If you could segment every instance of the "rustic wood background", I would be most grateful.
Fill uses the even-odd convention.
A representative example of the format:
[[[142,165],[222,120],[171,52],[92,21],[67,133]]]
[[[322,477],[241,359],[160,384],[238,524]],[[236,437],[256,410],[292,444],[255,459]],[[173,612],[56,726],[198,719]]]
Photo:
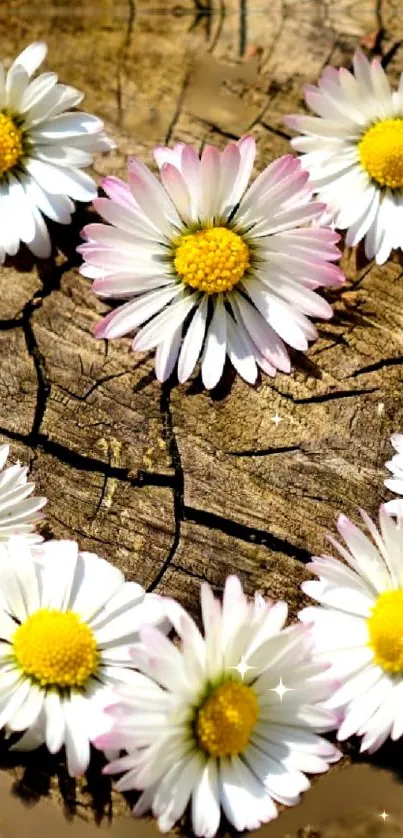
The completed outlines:
[[[28,464],[39,492],[48,496],[46,537],[70,537],[113,562],[146,587],[176,597],[196,614],[200,580],[207,579],[219,592],[228,573],[237,571],[248,591],[288,600],[292,618],[305,601],[299,589],[310,556],[322,551],[340,510],[356,519],[359,505],[373,515],[386,497],[384,463],[391,453],[389,434],[403,428],[403,271],[399,255],[382,268],[367,263],[360,252],[346,252],[342,261],[348,278],[345,289],[328,295],[336,313],[331,323],[319,324],[320,338],[305,356],[294,353],[292,374],[263,379],[253,388],[227,371],[222,384],[211,394],[203,390],[199,377],[185,385],[159,385],[154,378],[152,355],[132,355],[129,338],[110,343],[93,339],[91,330],[108,307],[93,295],[90,282],[77,274],[79,230],[88,219],[88,209],[81,207],[73,227],[54,229],[54,256],[37,264],[25,250],[0,270],[0,441],[11,444],[12,456]],[[49,43],[48,68],[58,72],[61,79],[85,91],[84,109],[100,116],[119,145],[117,151],[96,159],[95,175],[124,174],[126,155],[137,155],[151,165],[154,144],[186,140],[200,148],[206,141],[220,146],[250,130],[258,141],[257,171],[289,149],[289,133],[283,124],[283,115],[303,109],[302,85],[315,80],[326,63],[349,66],[356,46],[381,54],[393,82],[403,69],[403,23],[397,0],[95,0],[3,0],[0,10],[1,57],[9,61],[27,44],[38,37]]]

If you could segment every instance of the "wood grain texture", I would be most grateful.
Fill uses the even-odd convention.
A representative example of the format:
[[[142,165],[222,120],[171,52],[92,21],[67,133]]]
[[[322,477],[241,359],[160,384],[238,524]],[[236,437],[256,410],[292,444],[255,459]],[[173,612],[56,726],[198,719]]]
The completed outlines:
[[[251,388],[227,370],[223,381],[213,393],[204,392],[198,377],[184,386],[156,383],[151,355],[133,356],[128,338],[109,343],[92,338],[92,328],[109,306],[95,298],[88,281],[77,273],[79,232],[91,211],[81,206],[71,228],[53,228],[55,248],[51,259],[39,264],[24,251],[0,270],[0,442],[10,442],[13,455],[29,465],[39,491],[49,497],[45,536],[71,537],[113,562],[148,588],[175,596],[198,617],[198,585],[205,578],[220,592],[226,575],[236,569],[249,594],[258,589],[271,598],[287,598],[293,618],[304,601],[299,588],[309,556],[322,551],[340,510],[354,517],[360,505],[373,515],[387,494],[383,486],[390,433],[403,427],[403,268],[397,255],[382,269],[364,261],[361,250],[342,256],[348,283],[343,291],[327,294],[336,314],[330,323],[318,324],[320,337],[305,356],[294,352],[292,375],[261,380]],[[152,146],[184,139],[200,148],[207,142],[223,146],[227,140],[252,130],[258,142],[256,172],[288,149],[289,131],[283,125],[284,114],[303,109],[302,85],[315,82],[325,63],[350,66],[354,48],[361,44],[381,54],[393,82],[403,69],[402,24],[398,0],[159,0],[73,0],[68,8],[57,0],[11,0],[0,11],[0,52],[9,62],[25,44],[40,37],[50,44],[47,65],[65,81],[85,91],[85,109],[102,117],[119,147],[109,155],[99,155],[93,168],[99,181],[105,173],[124,176],[126,156],[137,155],[152,166]]]

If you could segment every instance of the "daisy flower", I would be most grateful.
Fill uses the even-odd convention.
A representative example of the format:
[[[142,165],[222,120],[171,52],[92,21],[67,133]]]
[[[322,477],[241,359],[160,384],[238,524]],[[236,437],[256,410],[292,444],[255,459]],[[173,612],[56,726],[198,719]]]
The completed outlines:
[[[394,477],[384,480],[384,485],[392,491],[403,496],[403,435],[395,433],[391,437],[391,443],[396,452],[392,459],[386,463],[386,466]],[[403,518],[403,498],[398,498],[385,503],[385,508],[389,514],[400,516]]]
[[[139,816],[151,808],[162,831],[169,831],[183,814],[190,800],[193,831],[198,836],[214,836],[219,826],[221,810],[237,830],[254,829],[278,816],[275,801],[293,806],[310,784],[304,772],[324,772],[339,755],[335,747],[316,733],[334,727],[335,717],[319,703],[331,693],[332,683],[323,673],[322,665],[311,663],[309,630],[300,623],[284,629],[287,613],[286,602],[270,603],[257,594],[249,603],[236,576],[226,580],[222,608],[207,584],[202,584],[201,595],[204,638],[189,615],[177,603],[168,599],[165,610],[181,641],[179,648],[153,627],[140,631],[141,642],[132,649],[133,662],[138,671],[135,681],[119,690],[121,701],[107,710],[115,721],[113,729],[97,739],[98,748],[123,748],[129,753],[106,766],[106,773],[126,772],[117,785],[118,790],[144,790],[133,811]]]
[[[222,151],[206,145],[200,158],[192,147],[180,142],[173,149],[157,147],[154,156],[160,171],[160,181],[137,159],[129,160],[128,184],[109,176],[102,183],[108,197],[94,200],[94,207],[111,226],[98,223],[88,225],[83,232],[86,242],[78,248],[85,261],[80,273],[94,280],[93,289],[101,297],[129,300],[106,316],[94,332],[98,338],[116,338],[137,331],[132,344],[134,352],[156,349],[155,367],[158,380],[166,381],[176,364],[180,383],[189,379],[200,357],[203,383],[207,389],[216,386],[222,375],[226,354],[241,377],[252,384],[256,379],[258,367],[273,377],[276,371],[290,372],[290,361],[285,344],[304,352],[318,333],[307,316],[331,318],[333,309],[313,290],[321,286],[338,285],[344,280],[340,269],[330,263],[340,258],[335,232],[310,226],[321,214],[325,205],[310,201],[312,193],[299,161],[288,155],[275,161],[248,187],[255,156],[255,141],[248,136],[230,144]]]
[[[8,539],[13,535],[25,535],[31,543],[43,540],[35,531],[35,524],[43,517],[38,511],[46,504],[47,499],[43,497],[29,497],[34,491],[34,483],[27,483],[28,468],[17,463],[4,469],[9,453],[9,445],[0,445],[0,543]]]
[[[300,615],[301,621],[311,623],[315,644],[314,659],[332,663],[330,672],[341,684],[330,699],[325,702],[326,707],[343,711],[344,719],[338,731],[338,740],[344,740],[354,734],[362,736],[361,751],[375,752],[390,735],[394,741],[403,735],[403,543],[401,522],[396,523],[381,506],[379,517],[380,533],[364,512],[360,512],[373,540],[344,516],[339,517],[338,529],[347,546],[332,541],[346,563],[328,556],[314,558],[310,568],[320,579],[303,583],[303,591],[321,604],[305,608]]]
[[[133,582],[125,582],[122,572],[94,554],[79,551],[76,543],[67,541],[50,541],[33,550],[24,538],[16,537],[0,547],[0,727],[7,727],[7,732],[26,731],[15,747],[19,750],[29,750],[45,743],[51,753],[57,753],[65,745],[68,770],[71,776],[78,776],[86,770],[90,757],[90,738],[106,729],[102,708],[110,688],[122,682],[130,682],[134,674],[127,646],[137,639],[139,625],[163,619],[159,596],[145,593],[141,586]]]
[[[51,244],[47,227],[43,216],[62,224],[70,223],[74,207],[73,200],[88,202],[96,196],[96,185],[91,177],[83,172],[82,168],[92,164],[94,152],[109,150],[114,144],[104,135],[102,122],[95,117],[70,110],[81,102],[83,95],[75,88],[59,84],[57,75],[50,72],[39,75],[31,82],[31,78],[46,56],[47,48],[43,42],[36,42],[26,48],[15,60],[7,73],[0,63],[0,263],[4,262],[6,254],[15,255],[22,240],[37,257],[46,258],[51,254]]]
[[[368,258],[375,257],[377,264],[382,264],[388,259],[392,248],[403,248],[403,230],[401,219],[403,198],[403,74],[397,91],[392,91],[378,57],[370,63],[359,50],[354,56],[354,74],[343,68],[325,67],[317,86],[308,85],[305,89],[305,100],[317,116],[295,115],[286,118],[287,125],[302,134],[291,141],[294,148],[303,153],[302,164],[309,172],[313,189],[327,205],[336,227],[347,230],[346,242],[351,247],[365,238],[365,253]]]

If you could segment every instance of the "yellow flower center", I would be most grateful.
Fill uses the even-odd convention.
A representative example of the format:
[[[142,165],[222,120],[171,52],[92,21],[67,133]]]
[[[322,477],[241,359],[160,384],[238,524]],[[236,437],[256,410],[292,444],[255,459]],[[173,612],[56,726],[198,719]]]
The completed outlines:
[[[177,244],[174,259],[175,270],[184,283],[207,294],[220,293],[232,289],[243,277],[250,265],[250,255],[248,247],[240,236],[225,227],[213,227],[193,233],[183,235]]]
[[[358,146],[361,164],[371,178],[375,180],[381,186],[397,189],[403,187],[403,119],[391,119],[381,120],[366,131]]]
[[[198,710],[196,721],[196,731],[199,747],[212,756],[221,757],[239,754],[246,748],[252,731],[258,718],[258,703],[256,695],[253,689],[241,683],[228,681],[215,688]]]
[[[374,661],[386,671],[393,673],[403,673],[403,590],[392,590],[380,594],[370,616],[367,621],[369,633],[369,644],[374,653]]]
[[[78,615],[71,611],[65,612],[43,608],[36,611],[21,625],[17,628],[12,640],[13,648],[17,662],[24,674],[30,677],[43,687],[76,688],[84,685],[97,668],[99,658],[96,640],[90,628],[79,619]]]
[[[22,133],[16,126],[11,118],[4,114],[0,113],[0,176],[14,167],[22,157],[23,153]]]

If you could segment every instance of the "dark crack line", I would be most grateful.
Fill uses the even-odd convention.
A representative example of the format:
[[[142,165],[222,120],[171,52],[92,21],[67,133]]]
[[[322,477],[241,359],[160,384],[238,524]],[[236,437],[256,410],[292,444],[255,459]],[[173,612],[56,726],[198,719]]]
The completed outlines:
[[[212,53],[214,50],[220,38],[222,31],[226,14],[226,12],[224,0],[219,0],[219,4],[218,15],[219,16],[218,25],[214,36],[212,41],[209,46],[207,51]],[[217,9],[214,14],[217,15]]]
[[[278,128],[275,128],[269,124],[264,121],[260,120],[260,123],[265,129],[281,138],[285,139],[289,143],[291,139],[291,135],[289,135],[284,131]],[[264,109],[267,110],[267,108]]]
[[[185,97],[186,92],[190,81],[191,74],[190,72],[186,74],[178,100],[176,108],[169,125],[165,137],[165,144],[168,145],[171,140],[173,132],[180,115]]]
[[[38,267],[38,275],[43,287],[36,290],[32,296],[24,305],[21,318],[17,320],[3,321],[0,328],[6,323],[6,328],[12,328],[13,321],[15,327],[21,327],[23,331],[28,355],[32,358],[37,379],[37,397],[30,437],[34,440],[40,429],[45,412],[48,398],[50,394],[51,386],[47,374],[45,358],[41,352],[37,342],[31,321],[32,316],[42,305],[44,300],[55,290],[59,289],[62,276],[73,267],[74,262],[68,259],[60,267],[52,263],[50,274],[48,271],[51,260]]]
[[[229,451],[223,452],[229,456],[246,457],[259,457],[278,454],[294,452],[301,451],[300,446],[284,446],[280,447],[255,450],[252,449],[248,450],[233,451]]]
[[[21,327],[23,326],[23,321],[22,317],[20,318],[12,318],[8,319],[0,320],[0,331],[6,331]]]
[[[382,52],[382,42],[384,37],[385,31],[383,20],[383,15],[382,6],[383,0],[376,0],[375,9],[375,14],[377,26],[377,31],[375,41],[373,48],[373,53]]]
[[[180,572],[184,573],[187,577],[194,578],[202,582],[206,581],[205,575],[201,573],[199,574],[195,571],[176,562],[171,563],[171,568]]]
[[[239,54],[241,57],[245,54],[247,42],[247,0],[240,0],[239,19]]]
[[[175,556],[180,541],[181,531],[181,525],[184,518],[184,474],[178,445],[174,431],[170,399],[171,389],[169,382],[165,382],[162,386],[160,402],[160,410],[162,419],[165,438],[174,471],[173,486],[173,499],[175,528],[172,543],[168,554],[159,571],[146,590],[152,592],[158,586],[172,562]]]
[[[365,367],[360,368],[353,372],[349,377],[354,378],[364,374],[376,371],[380,371],[384,368],[401,365],[403,362],[403,356],[397,356],[399,357],[381,360]]]
[[[304,404],[325,403],[334,400],[339,400],[356,397],[363,395],[367,395],[379,392],[379,388],[375,387],[367,389],[362,389],[343,391],[337,391],[329,393],[300,398],[295,397],[291,394],[282,392],[276,388],[271,383],[271,389],[275,391],[280,396],[296,404]]]
[[[299,561],[304,564],[311,561],[311,553],[303,548],[298,547],[285,539],[275,536],[267,531],[247,526],[213,513],[193,508],[193,507],[184,506],[184,520],[213,530],[217,530],[232,537],[249,543],[262,545],[275,552],[280,552]]]
[[[122,377],[131,373],[133,370],[125,370],[118,373],[113,373],[105,376],[99,379],[91,385],[87,391],[83,395],[79,395],[70,391],[66,388],[58,384],[60,390],[70,397],[75,399],[78,401],[85,402],[92,393],[99,387],[108,382]],[[84,374],[83,369],[81,374]]]
[[[37,378],[37,396],[31,432],[32,437],[36,436],[40,429],[45,412],[47,402],[51,389],[46,370],[46,366],[44,357],[40,351],[32,327],[30,319],[32,312],[32,307],[29,302],[26,317],[24,312],[23,323],[22,325],[28,354],[32,357]]]
[[[121,128],[123,120],[122,94],[123,90],[122,78],[125,68],[133,31],[136,13],[135,0],[127,0],[129,10],[128,15],[124,40],[120,53],[120,57],[118,63],[116,71],[116,91],[118,124]]]
[[[203,122],[211,127],[214,133],[222,137],[230,140],[235,141],[239,140],[239,135],[234,134],[219,127],[213,123],[208,120],[199,117],[199,121]]]
[[[114,478],[131,485],[140,487],[148,485],[173,488],[174,476],[139,470],[135,475],[127,469],[109,464],[95,458],[89,457],[73,451],[62,444],[50,439],[43,433],[36,433],[35,437],[32,433],[26,434],[0,427],[0,434],[13,441],[19,442],[31,448],[35,451],[39,450],[48,455],[53,456],[61,462],[78,470],[94,473],[99,473],[104,475],[106,479]]]

